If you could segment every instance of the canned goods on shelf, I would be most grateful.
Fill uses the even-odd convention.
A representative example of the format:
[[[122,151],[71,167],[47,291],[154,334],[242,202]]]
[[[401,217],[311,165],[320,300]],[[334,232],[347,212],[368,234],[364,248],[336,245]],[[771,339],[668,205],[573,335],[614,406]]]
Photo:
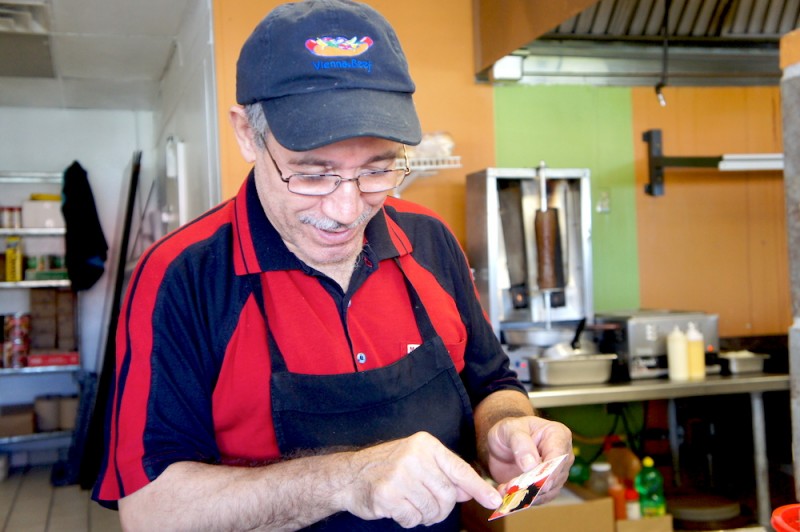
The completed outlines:
[[[20,237],[16,236],[11,236],[6,239],[6,245],[5,260],[6,258],[5,271],[6,281],[11,282],[23,281],[23,260],[22,241]]]
[[[22,228],[22,211],[21,206],[14,206],[9,208],[11,210],[10,219],[10,228]]]
[[[30,353],[30,345],[20,342],[7,340],[3,343],[2,362],[2,367],[7,368],[20,368],[25,367],[27,358]]]
[[[0,228],[22,228],[22,220],[21,207],[17,206],[0,206]]]
[[[4,316],[4,340],[22,339],[29,340],[31,324],[31,315],[27,313],[18,312],[20,313],[9,314]]]

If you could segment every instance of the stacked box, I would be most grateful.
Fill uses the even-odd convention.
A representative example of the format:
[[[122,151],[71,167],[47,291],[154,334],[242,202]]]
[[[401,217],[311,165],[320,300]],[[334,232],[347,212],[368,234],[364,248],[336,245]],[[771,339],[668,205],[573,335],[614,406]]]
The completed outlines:
[[[79,403],[79,399],[77,395],[44,395],[35,398],[34,408],[36,432],[48,432],[60,430],[74,430],[76,422]]]
[[[33,405],[5,405],[0,407],[0,437],[6,437],[33,434],[35,426],[35,418]]]
[[[57,331],[56,289],[47,288],[43,289],[39,288],[30,290],[31,337],[31,349],[52,349],[56,347]]]
[[[59,430],[59,418],[60,410],[59,397],[54,395],[38,396],[34,403],[34,407],[36,426],[37,432],[44,432]]]
[[[61,351],[72,351],[77,348],[75,306],[76,306],[75,295],[71,290],[58,290],[56,293],[56,313],[57,327],[56,348]]]
[[[79,398],[76,396],[62,396],[59,403],[60,408],[59,413],[59,425],[62,430],[74,430],[76,425],[77,415],[79,404]]]
[[[27,200],[22,202],[21,214],[22,222],[22,226],[26,228],[61,228],[65,227],[65,221],[62,214],[60,201]]]

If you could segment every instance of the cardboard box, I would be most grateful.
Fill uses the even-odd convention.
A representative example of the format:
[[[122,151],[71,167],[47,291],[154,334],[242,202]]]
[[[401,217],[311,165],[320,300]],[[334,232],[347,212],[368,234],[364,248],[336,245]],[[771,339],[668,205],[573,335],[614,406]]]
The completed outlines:
[[[80,358],[78,352],[58,352],[54,353],[32,353],[27,356],[27,366],[30,367],[55,366],[76,365],[80,364]]]
[[[61,396],[59,404],[59,422],[61,430],[74,430],[76,425],[78,406],[79,408],[79,398],[76,396]]]
[[[65,222],[61,210],[61,203],[57,201],[27,200],[22,202],[22,226],[25,228],[61,228],[65,227]]]
[[[0,407],[0,437],[6,437],[33,434],[35,426],[35,418],[33,405],[5,405]]]
[[[673,522],[671,514],[665,516],[645,518],[637,520],[621,520],[616,522],[616,532],[673,532]]]
[[[488,521],[491,511],[485,509],[473,501],[462,504],[462,529],[468,532],[551,532],[555,530],[561,530],[573,532],[615,532],[615,524],[613,502],[610,497],[601,497],[586,489],[575,485],[566,485],[556,499],[546,504],[518,512],[496,520]]]

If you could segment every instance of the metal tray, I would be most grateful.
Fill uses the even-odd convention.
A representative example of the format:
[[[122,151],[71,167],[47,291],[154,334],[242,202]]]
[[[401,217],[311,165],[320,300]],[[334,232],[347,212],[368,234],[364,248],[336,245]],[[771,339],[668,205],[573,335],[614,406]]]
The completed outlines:
[[[538,357],[529,359],[529,367],[532,383],[545,386],[556,385],[597,384],[608,382],[611,376],[612,365],[617,356],[616,354],[597,354],[595,355],[578,355],[562,358],[544,358]]]
[[[758,373],[763,372],[764,362],[770,356],[746,352],[730,352],[728,353],[721,353],[719,357],[723,365],[723,373],[728,372],[731,374],[752,373]]]

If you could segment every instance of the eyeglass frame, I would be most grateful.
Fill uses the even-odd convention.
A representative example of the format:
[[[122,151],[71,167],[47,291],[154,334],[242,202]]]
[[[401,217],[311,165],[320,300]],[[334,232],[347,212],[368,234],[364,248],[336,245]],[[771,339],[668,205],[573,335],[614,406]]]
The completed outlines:
[[[388,192],[400,186],[411,171],[405,144],[401,144],[403,150],[404,164],[404,168],[380,170],[364,172],[351,178],[345,178],[339,174],[333,173],[308,174],[296,173],[284,177],[282,171],[269,148],[264,133],[259,133],[265,150],[273,165],[278,172],[278,176],[287,186],[287,188],[291,193],[304,196],[317,197],[326,196],[336,191],[343,181],[355,181],[357,187],[360,192],[368,194]],[[334,177],[339,178],[331,191],[322,194],[313,194],[298,192],[291,190],[290,185],[291,178],[296,176],[313,177],[323,178]],[[402,171],[403,175],[397,184],[384,190],[364,192],[361,188],[360,178],[383,173]]]

